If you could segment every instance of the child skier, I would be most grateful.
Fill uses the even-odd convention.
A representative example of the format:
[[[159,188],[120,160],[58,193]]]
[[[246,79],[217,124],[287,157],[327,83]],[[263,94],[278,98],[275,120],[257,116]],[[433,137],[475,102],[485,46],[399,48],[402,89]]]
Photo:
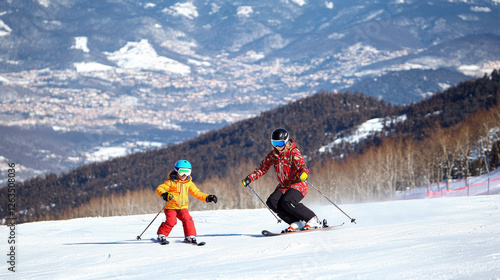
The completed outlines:
[[[180,160],[176,162],[173,170],[169,172],[168,179],[162,184],[157,187],[156,192],[167,204],[164,211],[166,216],[166,221],[162,222],[157,232],[158,236],[158,242],[163,243],[169,243],[166,239],[172,229],[176,225],[177,219],[182,220],[185,238],[184,241],[190,243],[196,243],[196,231],[193,220],[188,211],[189,201],[188,192],[196,198],[202,201],[217,203],[218,198],[214,195],[209,195],[200,191],[192,181],[191,173],[192,167],[189,161],[185,160]]]
[[[307,179],[309,171],[306,165],[303,157],[296,145],[294,139],[290,139],[288,132],[282,128],[275,129],[271,136],[271,142],[273,146],[273,150],[268,154],[260,164],[255,171],[242,180],[242,185],[246,187],[252,182],[263,176],[273,165],[276,172],[279,183],[276,189],[268,198],[266,203],[269,208],[278,214],[281,219],[290,225],[285,231],[296,231],[302,229],[310,229],[322,227],[314,212],[299,202],[304,198],[307,193],[308,187]],[[305,226],[301,227],[302,221],[306,222]]]

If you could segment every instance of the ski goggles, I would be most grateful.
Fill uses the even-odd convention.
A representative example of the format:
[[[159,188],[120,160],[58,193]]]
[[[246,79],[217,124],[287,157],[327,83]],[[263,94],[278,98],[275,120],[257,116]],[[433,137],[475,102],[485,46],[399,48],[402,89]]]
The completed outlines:
[[[280,147],[280,148],[285,146],[286,145],[286,141],[284,140],[271,140],[273,146],[276,147]]]
[[[189,176],[191,173],[191,169],[185,168],[180,168],[176,170],[179,175],[182,176],[184,175]]]

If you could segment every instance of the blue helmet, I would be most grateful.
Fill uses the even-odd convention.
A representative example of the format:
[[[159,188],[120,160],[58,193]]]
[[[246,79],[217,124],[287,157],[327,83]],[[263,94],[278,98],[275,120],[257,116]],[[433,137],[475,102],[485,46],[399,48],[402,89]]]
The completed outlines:
[[[189,161],[185,160],[180,160],[175,163],[174,169],[177,173],[180,169],[192,169],[192,167]]]

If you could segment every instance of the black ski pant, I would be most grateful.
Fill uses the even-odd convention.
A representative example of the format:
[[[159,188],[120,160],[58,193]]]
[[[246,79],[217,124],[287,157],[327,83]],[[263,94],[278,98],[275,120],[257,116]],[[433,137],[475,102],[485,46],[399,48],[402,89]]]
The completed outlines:
[[[300,221],[301,220],[307,222],[312,218],[316,216],[314,212],[301,203],[300,202],[304,197],[301,192],[295,189],[289,189],[284,195],[280,190],[276,189],[268,198],[266,203],[269,208],[278,214],[279,217],[284,221],[289,224]]]

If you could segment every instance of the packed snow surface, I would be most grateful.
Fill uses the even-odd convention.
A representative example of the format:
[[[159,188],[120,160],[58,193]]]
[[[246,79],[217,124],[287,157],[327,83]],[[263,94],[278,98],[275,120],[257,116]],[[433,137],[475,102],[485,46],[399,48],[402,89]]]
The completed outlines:
[[[500,279],[500,195],[407,200],[360,204],[338,205],[357,221],[355,225],[336,208],[317,194],[318,201],[308,204],[320,218],[328,218],[331,224],[346,222],[344,226],[334,229],[272,237],[264,237],[259,233],[264,229],[278,231],[284,228],[284,224],[278,224],[267,209],[245,210],[216,210],[191,212],[197,228],[199,241],[206,241],[207,245],[200,247],[178,242],[184,239],[180,221],[169,236],[170,244],[163,246],[150,241],[164,217],[163,212],[145,233],[140,241],[136,239],[157,214],[100,218],[85,218],[62,221],[53,221],[22,224],[16,226],[16,272],[9,271],[7,262],[3,262],[0,279],[245,279]],[[7,226],[2,226],[2,252],[7,252]]]

